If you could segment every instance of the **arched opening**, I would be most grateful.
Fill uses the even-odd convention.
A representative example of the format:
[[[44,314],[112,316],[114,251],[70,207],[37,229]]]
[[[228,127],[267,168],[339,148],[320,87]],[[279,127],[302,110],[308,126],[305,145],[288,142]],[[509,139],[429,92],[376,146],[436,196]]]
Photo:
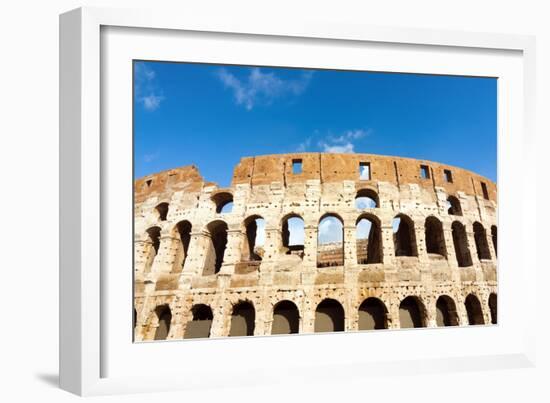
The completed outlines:
[[[453,243],[455,251],[458,264],[459,267],[465,267],[472,266],[472,261],[468,245],[465,227],[460,222],[456,221],[452,223],[452,231]]]
[[[252,216],[245,220],[244,224],[246,235],[245,250],[243,254],[243,260],[248,261],[261,261],[264,252],[265,236],[265,220],[259,216]]]
[[[416,245],[416,239],[413,221],[407,216],[403,214],[400,214],[394,218],[392,223],[393,227],[393,236],[395,252],[395,256],[418,256]]]
[[[441,327],[446,326],[458,326],[458,317],[454,300],[448,296],[444,295],[439,297],[436,303],[436,322],[437,326]]]
[[[233,195],[228,192],[220,192],[213,195],[211,199],[214,203],[216,207],[216,213],[231,213],[233,208]]]
[[[154,309],[158,319],[158,325],[155,332],[154,340],[165,340],[169,334],[172,317],[171,310],[167,305],[163,305]]]
[[[400,328],[417,328],[426,326],[425,321],[425,309],[421,301],[417,297],[409,296],[402,300],[399,308]]]
[[[158,214],[158,219],[161,221],[166,221],[168,212],[169,210],[169,204],[165,202],[158,204],[155,208]]]
[[[208,305],[202,304],[198,304],[193,306],[191,310],[192,314],[192,319],[187,323],[184,335],[184,339],[199,338],[206,338],[210,337],[210,333],[213,319],[213,314],[211,309]]]
[[[344,331],[344,310],[341,304],[337,301],[333,299],[325,299],[316,307],[315,320],[314,332],[329,332]]]
[[[282,222],[282,243],[286,254],[291,255],[297,255],[303,258],[304,254],[304,250],[305,228],[304,221],[299,215],[292,214],[285,217]]]
[[[377,298],[371,297],[362,302],[359,308],[359,317],[358,324],[359,330],[364,330],[387,329],[387,310],[383,302]]]
[[[496,256],[498,255],[497,250],[497,228],[494,224],[491,228],[492,241]]]
[[[293,302],[285,300],[286,301],[281,301],[276,304],[273,310],[272,334],[294,334],[299,332],[299,310]]]
[[[229,336],[251,336],[254,334],[255,320],[255,311],[253,305],[249,302],[240,302],[233,307],[231,319],[230,331]]]
[[[356,208],[361,210],[371,208],[379,208],[379,201],[378,194],[374,190],[370,189],[362,189],[357,192],[355,200],[355,204]]]
[[[181,272],[185,264],[188,254],[189,247],[190,243],[192,226],[189,221],[184,220],[177,223],[176,228],[177,237],[179,238],[179,242],[177,244],[177,250],[175,264],[173,272]]]
[[[431,216],[426,219],[425,224],[425,234],[426,250],[428,254],[435,254],[447,257],[447,255],[442,222],[435,217]]]
[[[453,196],[449,196],[447,199],[447,211],[449,215],[463,216],[462,215],[462,211],[460,203],[458,199],[459,198],[457,198]]]
[[[156,226],[148,229],[147,230],[149,245],[149,250],[147,254],[147,258],[144,272],[149,272],[153,264],[155,258],[158,253],[160,246],[160,242],[161,228]]]
[[[467,311],[469,325],[480,325],[484,324],[484,320],[481,305],[479,299],[473,294],[469,294],[465,301],[466,312]]]
[[[474,236],[477,253],[479,260],[490,260],[491,257],[487,240],[487,237],[485,229],[481,223],[477,222],[473,223]]]
[[[344,238],[343,227],[343,222],[340,217],[332,214],[327,214],[320,220],[318,230],[317,266],[318,267],[340,266],[344,264],[344,259],[343,242]]]
[[[497,324],[497,296],[495,293],[491,293],[489,297],[488,303],[490,311],[491,317],[491,323],[493,324]]]
[[[209,236],[209,243],[206,255],[206,259],[204,271],[204,275],[209,275],[218,273],[221,268],[227,243],[227,235],[228,225],[223,221],[217,220],[207,225],[207,229]]]
[[[382,243],[381,228],[379,220],[374,216],[366,214],[368,215],[361,215],[356,222],[356,239],[357,261],[360,264],[369,264],[382,263]]]

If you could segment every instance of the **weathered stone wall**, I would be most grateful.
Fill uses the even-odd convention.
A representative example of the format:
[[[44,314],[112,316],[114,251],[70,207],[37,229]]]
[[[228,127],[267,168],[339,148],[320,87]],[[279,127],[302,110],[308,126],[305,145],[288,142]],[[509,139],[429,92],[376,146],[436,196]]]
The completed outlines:
[[[491,230],[496,231],[497,186],[488,179],[466,170],[428,161],[363,154],[332,154],[304,153],[243,158],[235,168],[231,188],[219,189],[216,184],[205,182],[195,166],[179,168],[142,178],[135,181],[135,341],[152,340],[159,325],[159,308],[169,306],[171,317],[167,339],[183,339],[194,306],[205,303],[212,311],[210,337],[228,336],[230,330],[233,307],[241,301],[249,301],[254,306],[254,335],[271,334],[274,306],[283,299],[293,302],[299,310],[299,333],[314,332],[316,307],[327,297],[338,301],[345,311],[344,329],[358,330],[359,306],[369,297],[377,297],[386,307],[387,328],[400,328],[400,304],[407,296],[414,296],[419,303],[425,326],[436,326],[436,300],[445,294],[454,300],[459,325],[470,323],[465,304],[467,295],[474,294],[480,302],[484,324],[492,322],[489,297],[497,292],[497,258]],[[337,216],[343,222],[343,265],[318,267],[318,228],[320,220],[329,213]],[[380,263],[365,264],[364,248],[358,247],[356,236],[356,223],[365,214],[379,223],[382,255]],[[406,215],[415,227],[411,228],[416,256],[396,256],[392,220],[399,214]],[[305,235],[303,252],[289,254],[283,244],[283,221],[292,214],[304,219]],[[261,251],[261,261],[252,261],[247,253],[246,219],[255,216],[265,219],[265,243]],[[425,223],[429,216],[437,217],[442,226],[443,254],[427,253]],[[471,256],[471,264],[460,268],[457,260],[452,225],[461,222],[465,230],[464,246]],[[217,273],[207,268],[215,267],[214,233],[227,224],[227,241],[221,267]],[[356,194],[364,188],[377,192],[379,207],[360,210],[355,205]],[[483,226],[488,257],[479,260],[477,250],[481,240],[473,233],[475,221]],[[231,213],[216,213],[216,203],[225,193],[232,194],[234,204]],[[463,215],[448,214],[447,196],[457,197]],[[370,163],[370,180],[360,180],[359,163]],[[181,221],[191,225],[186,242],[178,230]],[[292,174],[292,160],[302,160],[302,173]],[[156,207],[166,202],[168,209],[165,219]],[[428,166],[429,178],[421,178],[420,165]],[[451,172],[452,182],[445,180],[444,169]]]

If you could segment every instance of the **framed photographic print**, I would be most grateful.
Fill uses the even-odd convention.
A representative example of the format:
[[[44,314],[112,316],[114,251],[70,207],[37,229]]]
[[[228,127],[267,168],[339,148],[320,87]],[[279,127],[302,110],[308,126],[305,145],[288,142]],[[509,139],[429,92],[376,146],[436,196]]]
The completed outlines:
[[[337,369],[336,379],[380,373],[514,367],[532,366],[534,334],[527,325],[534,299],[534,285],[527,280],[537,268],[533,255],[526,252],[526,235],[534,225],[533,211],[522,208],[524,195],[516,189],[530,181],[520,173],[534,163],[527,157],[533,145],[530,123],[534,83],[532,38],[522,36],[364,27],[311,22],[298,26],[268,22],[202,20],[156,12],[80,9],[61,15],[61,191],[60,378],[62,387],[80,395],[245,385],[300,378],[319,381]]]

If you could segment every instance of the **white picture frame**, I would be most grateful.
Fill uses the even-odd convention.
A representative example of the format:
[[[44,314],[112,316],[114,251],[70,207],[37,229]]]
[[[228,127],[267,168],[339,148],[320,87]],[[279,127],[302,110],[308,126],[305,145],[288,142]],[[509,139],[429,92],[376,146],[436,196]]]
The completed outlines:
[[[410,372],[432,372],[527,367],[535,365],[534,338],[535,287],[528,279],[536,277],[537,264],[534,254],[528,252],[528,233],[536,233],[536,212],[522,203],[522,192],[514,192],[514,187],[535,189],[535,175],[523,176],[515,170],[512,161],[521,162],[523,171],[536,171],[534,158],[535,136],[533,127],[535,78],[535,39],[528,36],[364,26],[309,20],[298,25],[291,22],[240,19],[218,20],[151,10],[121,10],[97,8],[81,8],[60,16],[60,384],[62,388],[80,395],[127,393],[228,386],[236,383],[242,386],[283,381],[293,383],[298,375],[301,380],[324,381],[328,369],[336,369],[338,379],[376,374],[396,375]],[[131,89],[131,76],[124,82],[104,81],[106,48],[122,44],[121,39],[106,39],[105,32],[130,37],[139,35],[144,54],[137,48],[127,45],[124,57],[148,59],[146,48],[155,48],[155,56],[169,61],[179,34],[192,33],[195,39],[215,33],[217,41],[238,38],[246,45],[247,38],[261,45],[263,40],[283,49],[291,42],[307,47],[314,41],[333,48],[373,46],[383,51],[390,46],[395,55],[368,62],[371,69],[381,68],[394,58],[394,71],[423,72],[423,65],[402,67],[399,55],[409,52],[425,53],[424,61],[438,64],[429,72],[443,74],[471,74],[504,70],[499,91],[499,245],[499,325],[485,328],[451,329],[424,329],[419,331],[264,337],[250,339],[194,341],[192,350],[188,342],[176,342],[132,344],[129,325],[116,326],[117,312],[128,310],[127,321],[131,320],[131,306],[124,294],[113,293],[114,281],[123,281],[124,275],[114,277],[109,261],[131,254],[131,249],[114,249],[104,232],[113,225],[107,211],[124,211],[124,204],[113,207],[116,199],[125,200],[114,193],[127,171],[116,172],[109,161],[114,150],[124,150],[128,144],[105,135],[117,125],[132,124],[122,118],[108,124],[105,120],[118,98],[128,96],[120,91]],[[354,346],[364,343],[393,343],[394,349],[383,352],[370,351],[369,356],[354,353]],[[284,66],[283,51],[268,54],[257,52],[239,60],[269,64],[279,56]],[[158,358],[168,354],[185,355],[187,365],[158,367]],[[215,376],[228,368],[229,362],[242,364],[240,371],[248,370],[246,379],[235,376]],[[516,287],[523,296],[523,318],[517,322],[518,312],[509,302]],[[452,340],[464,340],[464,345],[451,351],[428,351],[427,347],[441,345]],[[316,357],[313,349],[338,347],[344,352],[336,358]],[[131,355],[151,365],[156,371],[132,371]],[[124,218],[113,231],[125,231],[131,220],[131,209]],[[302,357],[292,354],[283,361],[277,360],[283,348],[303,353]],[[398,348],[407,341],[420,347],[414,354]],[[467,67],[467,56],[481,65]],[[204,354],[211,354],[207,366],[200,361]],[[452,66],[441,62],[447,57],[456,60]],[[514,254],[505,250],[516,239]],[[214,62],[225,62],[230,55],[221,55]],[[131,147],[120,166],[131,159]],[[442,52],[440,60],[429,52]],[[212,371],[212,359],[216,359],[216,371]],[[506,228],[515,228],[516,233],[506,233]],[[501,66],[492,59],[502,57]],[[312,59],[312,68],[321,62]],[[104,106],[106,93],[110,107]],[[115,363],[127,361],[127,367]]]

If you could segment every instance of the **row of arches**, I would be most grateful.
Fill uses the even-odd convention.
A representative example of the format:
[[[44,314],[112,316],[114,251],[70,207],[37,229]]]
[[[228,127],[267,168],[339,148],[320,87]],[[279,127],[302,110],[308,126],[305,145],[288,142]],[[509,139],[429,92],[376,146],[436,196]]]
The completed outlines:
[[[359,210],[378,208],[380,207],[380,202],[378,194],[374,189],[368,188],[358,190],[355,197],[355,207]],[[231,213],[233,209],[233,195],[229,192],[222,191],[212,195],[211,199],[214,204],[216,213],[219,214]],[[455,215],[462,216],[462,208],[459,199],[454,196],[448,196],[446,203],[446,212],[450,215]],[[155,208],[159,221],[166,221],[169,209],[169,203],[165,202],[160,202]]]
[[[314,323],[314,332],[337,332],[345,330],[345,313],[342,304],[334,299],[328,298],[321,301],[316,307]],[[294,302],[287,300],[283,300],[274,305],[272,315],[271,334],[295,334],[300,332],[300,324],[301,318],[298,308]],[[385,305],[379,298],[369,297],[362,302],[358,309],[358,330],[368,330],[387,329],[389,324],[388,317],[388,311]],[[233,306],[228,336],[253,336],[255,329],[256,314],[253,304],[249,301],[242,301]],[[205,304],[196,304],[191,309],[191,319],[187,322],[183,338],[210,338],[214,316],[211,307]],[[419,297],[413,296],[408,296],[399,303],[399,322],[400,328],[419,328],[428,326],[426,308]],[[459,318],[455,302],[449,295],[441,295],[436,302],[435,322],[438,327],[459,326]],[[172,319],[172,314],[168,305],[163,305],[156,308],[154,313],[158,322],[154,336],[155,341],[166,339],[169,333]],[[475,294],[469,294],[464,301],[464,305],[467,315],[469,325],[480,325],[485,324],[481,303]],[[489,308],[491,323],[497,324],[497,297],[495,293],[491,293],[487,302]],[[134,327],[136,322],[136,313],[134,309]]]
[[[330,213],[321,217],[318,225],[317,248],[317,267],[339,266],[344,264],[344,226],[342,218],[336,214]],[[369,213],[363,213],[356,219],[356,251],[358,264],[373,264],[382,263],[384,259],[381,223],[378,217]],[[209,243],[205,260],[204,275],[217,274],[221,268],[228,241],[228,226],[226,222],[218,219],[209,223],[205,228]],[[260,262],[263,258],[265,238],[265,219],[257,214],[244,219],[242,231],[245,236],[240,255],[243,262]],[[419,256],[414,221],[406,214],[397,214],[392,222],[394,253],[396,257],[407,256]],[[305,229],[304,220],[299,215],[292,213],[282,219],[281,237],[282,253],[304,257]],[[442,223],[436,216],[428,216],[424,223],[424,236],[426,251],[429,255],[438,255],[448,259],[448,252]],[[451,226],[452,240],[457,262],[459,267],[467,267],[473,265],[466,229],[460,221],[454,221]],[[188,255],[191,237],[192,225],[189,221],[184,220],[175,225],[174,237],[180,239],[176,251],[175,272],[182,270]],[[476,252],[479,260],[490,260],[491,256],[486,230],[482,224],[476,221],[473,225],[473,230]],[[150,268],[159,250],[161,231],[161,227],[155,226],[147,230],[150,248],[146,263],[145,272]],[[497,252],[497,228],[493,225],[491,229],[491,238],[495,253]]]

